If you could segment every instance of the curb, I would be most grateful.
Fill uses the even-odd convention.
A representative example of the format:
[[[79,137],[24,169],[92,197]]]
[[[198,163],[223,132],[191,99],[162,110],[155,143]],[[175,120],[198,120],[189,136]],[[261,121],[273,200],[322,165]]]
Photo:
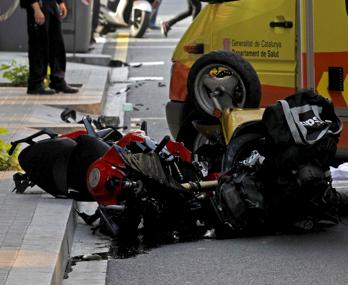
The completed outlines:
[[[19,250],[15,261],[5,283],[7,285],[19,285],[26,284],[45,285],[49,284],[54,285],[61,285],[70,253],[76,224],[76,219],[74,211],[75,202],[70,199],[56,199],[49,195],[43,194],[35,212],[32,221],[27,230],[21,247]]]

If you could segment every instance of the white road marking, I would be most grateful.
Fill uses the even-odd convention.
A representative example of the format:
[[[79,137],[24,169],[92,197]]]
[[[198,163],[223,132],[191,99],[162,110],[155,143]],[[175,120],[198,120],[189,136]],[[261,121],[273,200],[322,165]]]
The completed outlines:
[[[155,38],[149,39],[144,39],[146,38],[138,39],[131,38],[130,41],[131,42],[149,43],[157,43],[157,42],[161,43],[168,42],[172,42],[177,43],[182,38],[161,38],[153,39]]]
[[[128,64],[132,67],[141,66],[152,66],[159,65],[163,65],[166,63],[163,61],[154,61],[152,62],[132,62]]]
[[[129,77],[128,80],[129,82],[142,81],[163,81],[164,79],[164,77],[157,77],[153,76],[155,77]]]
[[[166,120],[166,117],[143,117],[139,118],[131,118],[132,123],[133,122],[137,122],[149,120]]]

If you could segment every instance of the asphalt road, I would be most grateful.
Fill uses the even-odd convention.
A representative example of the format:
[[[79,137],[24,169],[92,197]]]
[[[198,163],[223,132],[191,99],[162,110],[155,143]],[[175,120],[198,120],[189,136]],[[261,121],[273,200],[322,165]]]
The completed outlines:
[[[147,254],[139,255],[133,258],[109,261],[108,268],[107,284],[234,284],[342,284],[347,284],[348,274],[347,270],[348,248],[347,224],[342,224],[318,233],[299,235],[268,236],[223,240],[205,240],[196,242],[167,245],[152,250]]]
[[[127,101],[134,104],[135,111],[126,114],[125,123],[134,128],[137,123],[146,120],[148,124],[148,131],[150,136],[158,140],[169,134],[165,114],[165,105],[168,100],[171,62],[171,57],[177,43],[192,19],[188,19],[176,24],[169,33],[166,39],[159,30],[148,31],[143,39],[131,39],[128,48],[128,62],[144,62],[151,65],[148,65],[130,69],[130,79],[142,77],[146,77],[148,79],[138,81],[130,86],[127,98]],[[164,0],[159,13],[158,22],[162,19],[168,19],[186,8],[186,0]],[[162,78],[164,80],[151,80]]]
[[[107,284],[218,284],[348,284],[348,219],[345,218],[340,225],[325,229],[320,232],[300,235],[285,235],[263,236],[223,240],[202,240],[194,242],[165,245],[128,259],[113,259],[108,262],[107,279]],[[149,135],[158,140],[169,133],[165,118],[165,105],[168,99],[170,68],[170,59],[176,43],[189,23],[189,19],[174,26],[167,39],[163,38],[158,30],[147,33],[144,39],[130,41],[128,51],[128,62],[146,62],[163,61],[164,65],[153,65],[130,69],[130,77],[163,77],[163,81],[139,81],[132,84],[128,94],[128,102],[132,102],[136,109],[132,112],[126,114],[125,122],[128,126],[136,128],[138,123],[145,119],[148,123]],[[184,9],[186,4],[186,0],[163,0],[159,18],[167,18]],[[159,82],[165,83],[165,87],[159,87]]]

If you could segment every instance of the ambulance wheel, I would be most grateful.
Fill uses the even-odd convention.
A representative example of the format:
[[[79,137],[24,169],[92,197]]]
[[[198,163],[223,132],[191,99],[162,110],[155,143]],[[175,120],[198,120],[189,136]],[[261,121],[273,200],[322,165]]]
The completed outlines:
[[[218,100],[222,109],[230,107],[243,108],[255,108],[259,106],[261,98],[261,85],[257,74],[252,65],[236,53],[225,51],[211,51],[198,59],[193,65],[189,73],[188,80],[188,87],[189,99],[196,107],[198,111],[206,116],[213,116],[216,110],[212,100],[209,94],[216,89],[216,86],[223,87],[224,91]]]

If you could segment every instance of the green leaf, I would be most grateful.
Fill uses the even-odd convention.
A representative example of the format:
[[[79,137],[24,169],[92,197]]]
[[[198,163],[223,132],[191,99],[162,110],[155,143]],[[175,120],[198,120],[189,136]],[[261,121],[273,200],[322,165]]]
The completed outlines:
[[[2,128],[0,128],[0,135],[6,134],[10,132],[6,129]]]
[[[29,70],[27,65],[23,65],[17,64],[15,60],[11,60],[10,64],[5,64],[1,65],[0,70],[7,70],[3,73],[3,77],[7,79],[13,84],[17,86],[26,85],[28,78],[29,74]]]
[[[1,66],[0,64],[0,71],[2,71],[10,68],[11,66],[6,64],[2,64]]]
[[[7,170],[20,170],[20,167],[18,162],[18,158],[19,148],[17,147],[11,157],[8,153],[8,152],[11,147],[11,144],[6,142],[2,140],[0,140],[0,171]],[[9,131],[3,128],[0,128],[0,134],[5,134],[9,132]]]

